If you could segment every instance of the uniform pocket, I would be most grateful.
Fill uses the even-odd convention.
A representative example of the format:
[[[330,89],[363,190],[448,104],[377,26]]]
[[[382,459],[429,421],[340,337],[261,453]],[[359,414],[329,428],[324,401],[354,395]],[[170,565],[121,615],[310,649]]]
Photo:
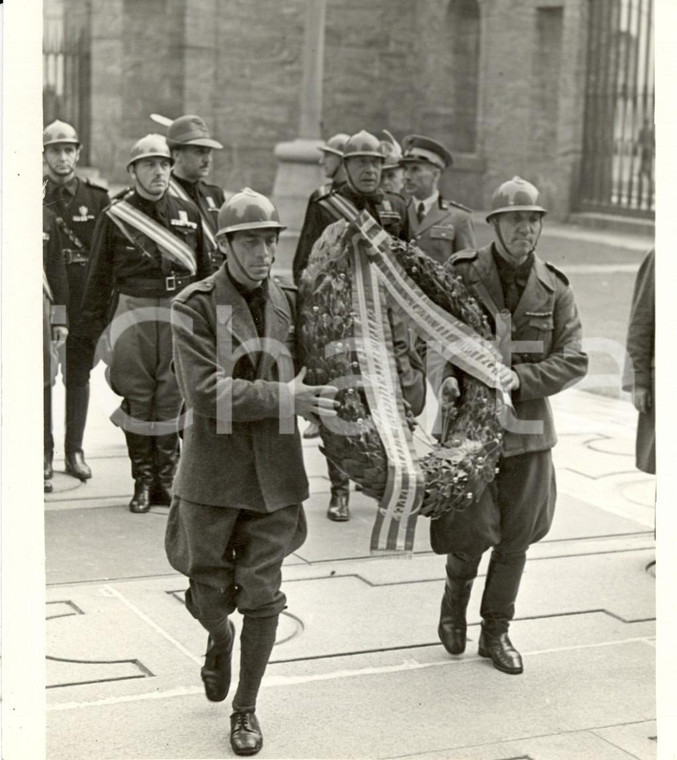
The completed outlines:
[[[453,225],[433,225],[430,230],[430,238],[434,240],[440,240],[453,241],[455,236],[455,229]]]

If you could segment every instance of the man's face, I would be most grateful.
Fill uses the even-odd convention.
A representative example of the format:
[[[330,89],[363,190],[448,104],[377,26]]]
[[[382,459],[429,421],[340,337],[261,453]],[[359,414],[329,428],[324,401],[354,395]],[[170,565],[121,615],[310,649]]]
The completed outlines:
[[[229,241],[230,249],[227,256],[229,270],[237,280],[246,285],[255,285],[266,279],[274,262],[279,232],[274,229],[254,229],[241,231],[233,234]]]
[[[175,160],[174,171],[178,176],[190,181],[196,181],[207,176],[211,168],[213,150],[209,147],[190,145],[173,150],[173,156]]]
[[[68,177],[74,172],[80,153],[80,146],[68,143],[55,143],[44,148],[43,156],[48,169],[48,173],[58,179],[63,179]]]
[[[426,162],[420,162],[407,162],[404,166],[404,189],[407,194],[419,200],[423,200],[429,197],[437,190],[439,179],[441,173],[440,169]]]
[[[381,182],[382,189],[388,192],[397,193],[401,193],[403,188],[404,180],[404,173],[402,167],[396,167],[392,168],[384,168],[382,173]]]
[[[352,183],[357,191],[369,195],[375,193],[379,186],[380,182],[383,165],[383,159],[372,156],[354,156],[345,160],[345,169]]]
[[[519,263],[534,249],[538,241],[542,228],[542,213],[534,211],[511,211],[498,214],[493,220],[495,230],[500,231],[500,238],[497,234],[500,249],[504,256],[515,263]]]
[[[130,174],[135,183],[136,189],[141,190],[146,194],[155,197],[159,197],[166,191],[169,181],[171,165],[169,159],[161,157],[150,157],[137,160],[130,168]]]
[[[324,173],[327,178],[333,178],[335,175],[341,163],[341,157],[333,153],[323,152],[319,163],[324,167]]]

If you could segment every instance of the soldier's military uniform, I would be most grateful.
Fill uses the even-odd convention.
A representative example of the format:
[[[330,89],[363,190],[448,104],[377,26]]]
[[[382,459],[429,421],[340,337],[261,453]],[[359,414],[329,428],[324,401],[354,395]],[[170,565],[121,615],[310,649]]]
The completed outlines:
[[[176,379],[171,369],[172,350],[169,310],[170,300],[189,284],[210,274],[211,264],[203,244],[202,223],[195,205],[165,192],[158,201],[150,201],[134,191],[109,205],[98,224],[90,260],[83,304],[82,320],[93,340],[98,340],[113,316],[113,324],[108,336],[112,349],[108,374],[112,389],[124,399],[112,420],[124,428],[135,484],[135,497],[130,504],[131,511],[148,511],[148,498],[156,503],[167,503],[178,456],[177,422],[181,401]],[[163,255],[161,247],[150,235],[116,217],[113,207],[124,202],[150,221],[175,236],[192,251],[196,270],[194,275],[187,268]],[[153,148],[135,159],[158,154],[170,159],[162,136],[146,136],[137,145],[152,137],[161,141],[165,154]],[[137,491],[146,493],[140,508],[136,502]],[[155,501],[154,492],[162,496]]]
[[[369,195],[359,192],[352,184],[347,174],[347,183],[320,194],[309,202],[293,261],[294,282],[298,283],[307,265],[313,246],[328,226],[342,217],[331,204],[331,199],[335,194],[346,200],[359,211],[366,210],[388,233],[403,240],[408,240],[409,232],[405,201],[401,196],[380,189]],[[344,521],[349,519],[349,478],[335,465],[327,459],[329,477],[331,485],[331,495],[327,516],[333,520]],[[379,157],[381,161],[385,161],[385,152],[380,140],[363,131],[352,136],[345,146],[343,159],[362,155]]]
[[[68,290],[68,282],[62,250],[59,228],[53,213],[43,206],[43,392],[44,414],[43,419],[44,441],[44,470],[45,492],[51,492],[53,439],[52,428],[52,388],[57,372],[57,360],[52,341],[52,328],[57,326],[68,327],[67,305],[69,301]]]
[[[587,373],[588,359],[582,348],[582,329],[572,290],[565,275],[531,251],[517,268],[502,256],[494,243],[479,250],[460,252],[447,261],[447,269],[460,278],[485,311],[492,324],[504,362],[516,373],[520,384],[511,392],[516,415],[506,421],[496,480],[488,486],[486,498],[493,498],[493,508],[483,512],[487,522],[475,526],[480,539],[479,548],[459,544],[459,535],[451,523],[448,530],[444,520],[431,522],[431,538],[435,552],[447,554],[447,578],[438,633],[447,650],[458,655],[465,647],[465,610],[483,551],[493,545],[480,611],[483,620],[479,648],[481,656],[491,657],[497,669],[513,674],[522,672],[522,659],[507,637],[529,545],[542,539],[550,529],[555,510],[556,486],[551,450],[557,441],[549,397],[573,385]],[[511,211],[545,215],[536,187],[518,177],[500,186],[492,199],[492,211],[488,218]],[[433,355],[428,363],[430,384],[438,391],[444,379],[454,373],[452,365],[446,364],[441,376]]]
[[[476,245],[474,226],[470,209],[459,203],[443,198],[437,189],[435,180],[434,190],[430,199],[410,198],[407,209],[411,240],[428,255],[443,265],[453,253],[466,249],[474,249]],[[400,165],[420,163],[433,167],[442,172],[453,164],[453,157],[446,147],[431,138],[418,135],[409,135],[403,139],[403,154]]]
[[[212,261],[212,267],[215,271],[223,262],[223,255],[216,244],[214,237],[217,230],[218,212],[226,199],[225,193],[219,186],[207,182],[201,177],[193,181],[179,175],[173,169],[170,184],[169,192],[185,199],[186,195],[197,206],[205,229],[203,229],[205,243]],[[167,144],[171,150],[179,150],[184,147],[191,146],[220,150],[224,146],[212,138],[205,123],[200,117],[193,115],[185,115],[174,120],[167,130]]]
[[[453,253],[466,249],[476,248],[475,233],[470,209],[454,201],[446,200],[440,195],[430,210],[419,222],[416,207],[415,199],[410,199],[407,208],[409,227],[412,241],[429,256],[443,265]]]
[[[44,204],[55,215],[63,243],[63,253],[68,279],[69,291],[68,310],[70,327],[66,344],[59,352],[66,389],[66,410],[65,455],[67,464],[73,461],[76,455],[82,455],[84,434],[89,400],[89,380],[94,358],[94,345],[81,327],[81,306],[85,283],[85,272],[90,253],[96,223],[104,209],[110,202],[107,190],[93,181],[76,176],[65,184],[58,184],[46,176]]]

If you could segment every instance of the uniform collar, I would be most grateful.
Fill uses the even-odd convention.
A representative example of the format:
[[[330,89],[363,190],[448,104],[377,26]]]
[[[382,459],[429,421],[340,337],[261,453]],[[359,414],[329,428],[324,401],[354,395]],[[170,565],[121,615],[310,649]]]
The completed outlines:
[[[435,192],[431,195],[425,199],[421,200],[412,197],[412,201],[415,205],[415,209],[418,213],[419,204],[423,203],[424,209],[424,216],[428,214],[432,208],[436,205],[440,197],[439,190],[435,190]]]
[[[78,179],[75,174],[69,181],[63,184],[57,183],[49,176],[45,177],[48,184],[49,193],[52,193],[61,188],[73,197],[75,196],[78,188]]]

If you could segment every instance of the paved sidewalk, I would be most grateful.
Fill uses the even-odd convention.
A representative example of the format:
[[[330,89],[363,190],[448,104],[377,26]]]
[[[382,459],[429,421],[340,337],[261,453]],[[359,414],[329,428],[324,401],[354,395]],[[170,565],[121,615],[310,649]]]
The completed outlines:
[[[261,758],[423,758],[451,760],[614,760],[656,757],[654,576],[648,568],[654,557],[653,479],[633,469],[635,415],[630,403],[572,390],[555,399],[560,442],[555,450],[559,489],[558,513],[551,534],[530,552],[511,635],[525,657],[525,673],[518,677],[504,676],[477,655],[479,592],[471,599],[469,645],[464,657],[449,657],[437,640],[436,631],[445,562],[429,550],[427,520],[420,519],[413,558],[370,558],[368,547],[375,505],[360,493],[351,494],[352,521],[340,525],[325,519],[328,486],[325,464],[314,440],[303,443],[313,493],[306,504],[310,538],[284,566],[284,586],[289,600],[259,700],[259,714],[266,741]],[[186,582],[169,567],[162,551],[167,509],[155,508],[146,516],[128,513],[131,482],[122,434],[106,419],[118,402],[105,385],[100,365],[96,370],[86,449],[95,477],[83,486],[59,471],[46,505],[47,599],[48,757],[52,760],[124,758],[231,758],[228,740],[229,701],[215,705],[204,699],[199,676],[206,636],[181,605]],[[55,408],[60,408],[62,390],[57,386]]]

